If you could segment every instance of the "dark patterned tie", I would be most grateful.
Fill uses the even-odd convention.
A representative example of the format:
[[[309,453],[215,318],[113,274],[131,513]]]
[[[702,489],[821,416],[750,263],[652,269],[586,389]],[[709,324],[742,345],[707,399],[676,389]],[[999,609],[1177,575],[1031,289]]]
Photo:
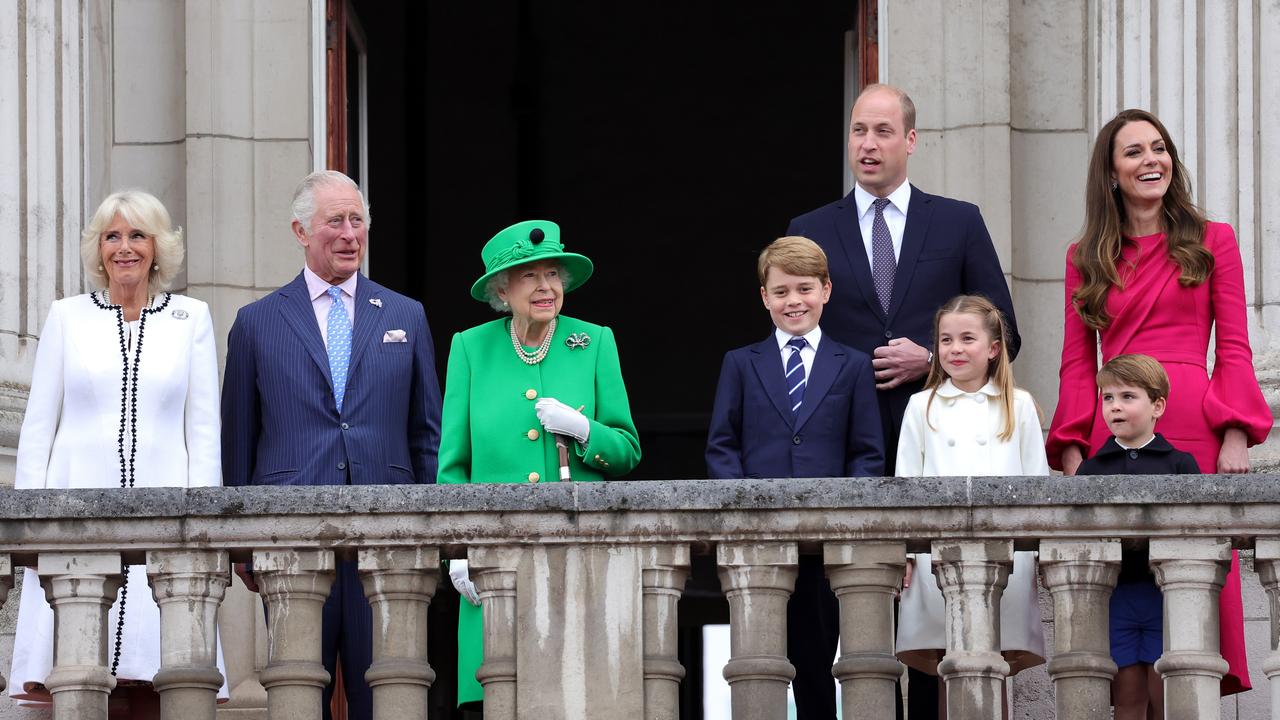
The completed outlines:
[[[808,345],[804,337],[794,337],[786,343],[793,349],[787,360],[785,374],[793,415],[796,415],[803,401],[806,383],[806,375],[801,357],[801,349]]]
[[[883,215],[883,209],[891,202],[885,198],[878,198],[873,201],[875,212],[872,227],[872,271],[874,288],[884,312],[888,314],[896,269],[896,263],[891,236]]]

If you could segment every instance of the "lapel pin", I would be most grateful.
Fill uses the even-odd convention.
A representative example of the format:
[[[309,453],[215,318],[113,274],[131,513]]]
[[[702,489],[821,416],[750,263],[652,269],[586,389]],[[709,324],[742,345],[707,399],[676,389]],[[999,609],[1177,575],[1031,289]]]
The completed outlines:
[[[382,302],[380,298],[370,298],[369,303],[374,306],[380,308],[382,307]]]
[[[577,349],[586,348],[591,342],[590,337],[584,332],[570,334],[566,339],[565,344],[571,349]]]
[[[189,315],[187,311],[180,309],[176,309],[171,312],[173,317],[179,320],[185,320]]]

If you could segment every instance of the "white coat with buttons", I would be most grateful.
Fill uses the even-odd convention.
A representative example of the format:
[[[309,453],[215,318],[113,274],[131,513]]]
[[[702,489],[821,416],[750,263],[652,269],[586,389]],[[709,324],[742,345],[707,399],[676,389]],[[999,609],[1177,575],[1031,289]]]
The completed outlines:
[[[896,471],[899,476],[1047,476],[1049,472],[1037,409],[1029,392],[1014,389],[1014,429],[1009,441],[998,438],[1004,424],[1000,388],[989,382],[974,393],[964,392],[947,380],[938,389],[930,405],[928,390],[912,395],[906,410],[898,447]],[[914,554],[915,568],[912,583],[902,594],[896,646],[898,659],[912,667],[935,675],[945,647],[945,603],[932,571],[929,553]],[[1036,586],[1036,553],[1015,552],[1013,569],[1001,601],[1001,651],[1013,674],[1044,662],[1046,652]]]

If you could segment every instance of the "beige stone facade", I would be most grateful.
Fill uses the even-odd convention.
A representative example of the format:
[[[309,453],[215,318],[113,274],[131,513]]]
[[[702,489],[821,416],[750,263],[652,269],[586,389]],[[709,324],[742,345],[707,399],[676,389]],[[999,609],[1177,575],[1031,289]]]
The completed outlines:
[[[212,306],[221,348],[237,308],[282,284],[296,273],[302,256],[285,234],[284,210],[296,179],[323,163],[323,0],[4,0],[0,6],[0,227],[8,229],[0,244],[0,482],[11,483],[14,454],[40,326],[52,300],[84,290],[77,245],[85,216],[110,189],[141,185],[158,195],[187,233],[187,270],[177,284]],[[1192,0],[1077,0],[1049,3],[1014,0],[879,0],[881,79],[908,89],[919,108],[919,146],[911,164],[911,180],[929,191],[973,201],[981,207],[1009,279],[1025,342],[1017,375],[1051,417],[1056,394],[1064,250],[1081,226],[1085,167],[1094,131],[1116,111],[1132,105],[1152,109],[1170,126],[1196,184],[1196,197],[1213,218],[1233,224],[1241,241],[1255,365],[1273,409],[1280,405],[1280,345],[1270,335],[1280,318],[1280,101],[1280,45],[1263,41],[1280,35],[1280,8],[1275,3],[1199,2]],[[257,601],[234,584],[221,608],[223,622],[249,629],[226,642],[233,700],[220,714],[259,713],[268,697],[255,675],[268,663]],[[1227,703],[1239,718],[1264,716],[1268,705],[1261,653],[1254,658],[1255,692]],[[1247,573],[1249,636],[1265,637],[1265,601],[1255,576]],[[1253,452],[1260,469],[1280,466],[1280,449],[1274,441]],[[7,668],[11,630],[0,638],[0,668]],[[2,702],[0,717],[39,717]],[[881,692],[874,678],[857,694]]]

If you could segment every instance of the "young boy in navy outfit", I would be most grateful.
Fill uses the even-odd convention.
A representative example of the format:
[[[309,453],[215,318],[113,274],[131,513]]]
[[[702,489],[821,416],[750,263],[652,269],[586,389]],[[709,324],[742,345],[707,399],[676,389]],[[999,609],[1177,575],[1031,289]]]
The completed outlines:
[[[761,342],[728,352],[723,362],[712,415],[706,453],[709,478],[873,477],[882,475],[884,468],[883,440],[870,356],[825,337],[818,324],[832,289],[825,252],[814,242],[804,237],[782,237],[761,251],[757,266],[762,301],[773,321],[776,330]],[[835,718],[835,687],[831,671],[838,640],[838,603],[827,582],[820,556],[802,556],[799,575],[788,608],[788,656],[796,671],[793,688],[800,720],[827,720]]]
[[[1147,355],[1130,354],[1117,356],[1103,366],[1097,375],[1103,417],[1113,435],[1093,457],[1081,463],[1077,475],[1143,474],[1198,474],[1200,470],[1193,456],[1176,449],[1154,430],[1155,422],[1164,412],[1170,386],[1168,378],[1160,363]],[[1110,636],[1112,657],[1119,669],[1112,688],[1115,720],[1145,720],[1149,703],[1154,717],[1164,717],[1162,683],[1153,666],[1163,649],[1163,618],[1162,595],[1150,570],[1146,551],[1123,549],[1121,569],[1110,603]]]

